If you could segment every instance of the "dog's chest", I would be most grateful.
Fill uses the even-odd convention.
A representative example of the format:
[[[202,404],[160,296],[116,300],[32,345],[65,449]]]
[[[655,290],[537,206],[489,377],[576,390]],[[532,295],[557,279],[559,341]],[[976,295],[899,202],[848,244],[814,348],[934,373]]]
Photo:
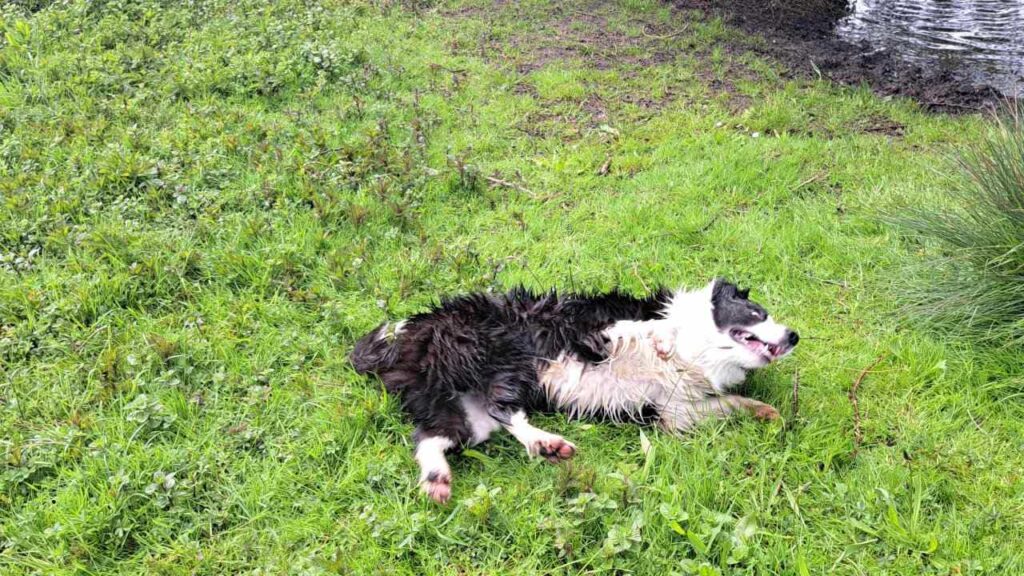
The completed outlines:
[[[605,362],[593,364],[582,361],[571,355],[564,355],[540,367],[539,374],[541,387],[549,402],[573,416],[603,414],[614,418],[638,418],[648,407],[661,405],[672,400],[684,400],[702,397],[710,391],[703,378],[692,370],[681,370],[673,364],[657,357],[653,350],[641,347],[619,353]]]

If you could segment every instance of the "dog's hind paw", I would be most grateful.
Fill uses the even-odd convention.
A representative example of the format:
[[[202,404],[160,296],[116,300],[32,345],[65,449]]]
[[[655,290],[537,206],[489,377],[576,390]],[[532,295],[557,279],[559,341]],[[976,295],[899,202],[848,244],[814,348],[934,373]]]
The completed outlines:
[[[450,499],[451,493],[451,477],[450,473],[442,472],[431,472],[420,483],[420,487],[426,495],[436,502],[442,504],[446,503]]]
[[[570,459],[575,455],[576,447],[570,442],[558,436],[551,436],[553,437],[536,440],[531,451],[535,455],[539,455],[545,458],[550,462],[556,464],[562,461]]]

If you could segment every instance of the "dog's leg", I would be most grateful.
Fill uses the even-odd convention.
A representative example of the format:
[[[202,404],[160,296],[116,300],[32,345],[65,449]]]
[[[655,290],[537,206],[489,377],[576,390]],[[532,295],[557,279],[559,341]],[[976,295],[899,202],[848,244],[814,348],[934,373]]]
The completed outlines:
[[[422,490],[433,500],[439,503],[445,503],[451,496],[451,471],[445,456],[446,451],[455,446],[455,442],[451,439],[444,436],[425,436],[418,439],[415,451],[415,458],[419,465],[421,470],[419,483]]]
[[[535,360],[528,348],[513,349],[518,357],[516,362],[508,362],[488,381],[487,396],[489,404],[488,414],[525,446],[530,456],[542,456],[553,463],[571,458],[576,452],[575,446],[560,436],[537,428],[529,424],[524,407],[529,406],[532,392],[539,390],[540,386]]]
[[[605,330],[604,335],[610,341],[609,351],[613,356],[620,353],[629,353],[634,350],[648,344],[653,348],[659,358],[663,360],[668,360],[674,356],[676,344],[676,327],[666,320],[649,320],[647,321],[619,321]]]
[[[576,446],[559,435],[542,430],[531,425],[528,421],[524,411],[520,410],[513,414],[503,426],[507,430],[524,446],[531,457],[542,456],[550,462],[555,463],[572,458],[576,451]]]
[[[388,390],[401,391],[403,408],[411,417],[416,427],[413,436],[415,447],[414,456],[420,468],[419,484],[423,492],[436,502],[443,503],[451,497],[451,472],[444,454],[453,447],[467,445],[472,440],[472,430],[465,411],[458,399],[436,392],[443,387],[443,383],[429,381],[422,371],[402,367],[386,372],[381,376]]]
[[[738,397],[743,405],[742,407],[746,409],[758,420],[765,421],[775,420],[781,417],[777,409],[770,405],[750,398],[742,397]]]
[[[711,396],[697,400],[671,400],[658,408],[661,427],[669,431],[685,431],[711,416],[723,417],[740,410],[747,410],[756,418],[764,421],[777,419],[780,415],[775,408],[765,403],[749,398],[736,395],[725,395],[721,396]]]
[[[667,361],[674,357],[676,350],[676,340],[677,332],[675,327],[663,323],[660,323],[650,332],[649,337],[656,353],[661,360]]]

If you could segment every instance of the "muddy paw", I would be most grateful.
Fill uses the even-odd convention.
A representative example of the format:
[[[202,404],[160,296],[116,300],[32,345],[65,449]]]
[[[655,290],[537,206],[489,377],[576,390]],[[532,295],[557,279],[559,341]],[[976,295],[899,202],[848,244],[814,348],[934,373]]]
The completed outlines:
[[[762,404],[753,409],[754,418],[764,421],[768,421],[778,419],[780,416],[779,412],[773,407],[766,404]]]
[[[539,455],[547,459],[549,462],[557,464],[561,461],[570,459],[575,455],[576,447],[571,443],[560,437],[555,437],[539,440],[534,445],[533,453]]]
[[[426,494],[433,500],[438,503],[444,504],[450,499],[451,493],[451,477],[450,473],[444,472],[430,472],[420,484],[422,490]]]

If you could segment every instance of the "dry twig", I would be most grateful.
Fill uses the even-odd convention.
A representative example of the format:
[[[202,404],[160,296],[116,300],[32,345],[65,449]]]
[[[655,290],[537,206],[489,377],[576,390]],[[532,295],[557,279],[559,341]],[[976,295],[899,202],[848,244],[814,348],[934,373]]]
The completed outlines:
[[[799,372],[798,370],[794,372],[793,379],[792,409],[792,418],[795,423],[799,415]]]
[[[641,284],[646,294],[650,294],[650,289],[639,274],[637,265],[634,261],[632,268],[633,273],[638,280]]]
[[[861,426],[861,422],[858,398],[857,393],[865,377],[885,356],[881,354],[875,361],[861,371],[849,391],[848,396],[853,408],[854,438],[854,448],[851,456],[856,458],[863,439],[863,434]]]
[[[684,24],[681,28],[674,32],[668,34],[660,35],[655,35],[649,34],[645,31],[642,31],[643,35],[647,38],[655,40],[666,40],[671,39],[680,35],[687,31],[689,24]]]
[[[800,182],[791,189],[791,191],[797,191],[811,184],[818,182],[827,178],[829,174],[827,170],[820,170]]]
[[[495,175],[487,176],[485,178],[487,182],[493,186],[514,189],[528,194],[532,194],[528,189],[517,183],[502,179],[495,172]]]

